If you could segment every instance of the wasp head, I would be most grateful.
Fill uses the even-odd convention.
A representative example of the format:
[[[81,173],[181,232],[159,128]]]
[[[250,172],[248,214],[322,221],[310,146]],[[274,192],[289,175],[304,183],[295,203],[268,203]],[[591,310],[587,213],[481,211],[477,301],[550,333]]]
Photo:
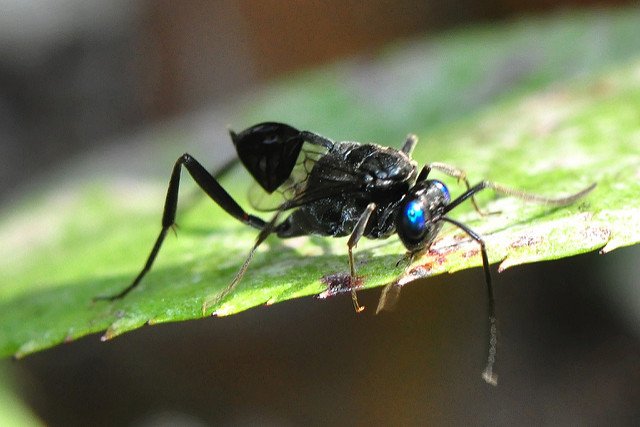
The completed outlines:
[[[417,183],[410,189],[398,207],[396,219],[396,231],[408,251],[415,252],[428,248],[433,241],[443,225],[440,216],[443,210],[450,201],[450,195],[448,189],[442,182],[435,180],[425,180]]]

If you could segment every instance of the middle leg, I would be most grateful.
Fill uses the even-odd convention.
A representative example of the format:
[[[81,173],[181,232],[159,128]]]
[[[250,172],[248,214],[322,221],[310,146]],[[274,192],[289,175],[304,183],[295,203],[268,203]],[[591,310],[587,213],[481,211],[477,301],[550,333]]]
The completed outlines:
[[[355,311],[359,313],[363,311],[365,307],[359,305],[355,285],[357,278],[355,268],[355,263],[353,255],[353,248],[356,247],[357,243],[364,233],[367,224],[376,206],[375,203],[370,203],[360,217],[352,232],[347,244],[348,248],[350,271],[350,282],[352,299]]]

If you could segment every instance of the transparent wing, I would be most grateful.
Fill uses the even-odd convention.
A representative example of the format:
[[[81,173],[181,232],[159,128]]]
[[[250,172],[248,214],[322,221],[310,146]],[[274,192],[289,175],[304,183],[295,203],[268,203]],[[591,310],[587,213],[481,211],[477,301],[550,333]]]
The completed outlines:
[[[318,200],[330,198],[339,195],[353,194],[361,192],[364,181],[364,174],[353,161],[345,161],[340,154],[332,153],[328,155],[336,154],[329,159],[322,157],[327,155],[327,150],[317,145],[309,144],[304,146],[299,158],[289,178],[271,194],[267,194],[258,188],[251,189],[249,198],[251,205],[258,210],[268,211],[293,209]],[[316,169],[321,166],[321,170]]]
[[[285,204],[293,204],[295,200],[301,198],[306,192],[309,175],[318,160],[326,154],[328,150],[326,148],[310,143],[304,143],[290,176],[272,193],[267,193],[259,183],[254,182],[249,189],[248,199],[251,207],[259,211],[274,211],[279,209]]]

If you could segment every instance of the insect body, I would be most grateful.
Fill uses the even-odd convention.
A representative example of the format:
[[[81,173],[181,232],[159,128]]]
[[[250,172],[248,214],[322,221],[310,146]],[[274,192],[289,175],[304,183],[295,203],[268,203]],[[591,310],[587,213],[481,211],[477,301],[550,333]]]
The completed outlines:
[[[470,198],[477,212],[483,215],[473,196],[487,187],[500,194],[513,196],[530,201],[562,206],[572,203],[592,190],[595,184],[567,197],[549,198],[512,189],[485,180],[471,188],[463,170],[441,163],[426,164],[418,173],[418,164],[410,157],[418,139],[410,134],[400,150],[377,145],[346,141],[335,142],[312,132],[298,130],[285,124],[268,122],[255,125],[237,134],[230,132],[240,160],[266,193],[280,195],[280,200],[272,209],[275,213],[269,222],[250,214],[240,207],[201,164],[188,154],[180,156],[174,166],[167,193],[162,220],[162,228],[143,268],[131,284],[115,295],[97,298],[112,300],[122,298],[138,285],[153,264],[168,231],[175,223],[181,168],[185,167],[196,182],[208,196],[234,218],[259,230],[257,239],[246,260],[228,287],[217,298],[218,302],[233,290],[244,274],[258,246],[271,234],[284,238],[305,235],[350,236],[347,243],[352,301],[357,312],[361,310],[353,284],[357,283],[353,250],[362,236],[373,239],[386,238],[396,232],[407,249],[408,260],[428,249],[445,223],[456,226],[479,244],[489,299],[489,355],[484,377],[489,383],[496,383],[492,371],[495,358],[496,328],[494,302],[488,258],[482,238],[465,225],[447,216],[449,212]],[[443,182],[427,178],[433,169],[462,181],[467,190],[453,200]]]

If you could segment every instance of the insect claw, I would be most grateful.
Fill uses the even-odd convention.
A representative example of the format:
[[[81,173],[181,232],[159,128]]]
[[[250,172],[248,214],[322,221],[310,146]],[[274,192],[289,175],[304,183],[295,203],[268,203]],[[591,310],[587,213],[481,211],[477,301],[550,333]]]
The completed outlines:
[[[364,311],[365,310],[365,306],[361,306],[359,305],[356,292],[354,288],[352,288],[351,295],[352,293],[352,298],[354,309],[356,313],[360,313]]]
[[[416,256],[418,252],[407,252],[396,262],[395,266],[396,268],[400,267],[404,262],[405,266],[406,267],[407,267],[412,263]]]
[[[215,306],[218,306],[221,301],[229,294],[233,287],[229,285],[229,287],[220,293],[215,295],[211,297],[207,297],[204,302],[202,306],[202,312],[204,318],[208,309]],[[217,311],[213,311],[212,315],[216,315]]]
[[[486,369],[482,374],[482,378],[489,384],[493,386],[497,386],[498,382],[497,379],[497,375],[492,372],[491,369]]]
[[[362,276],[349,276],[349,285],[351,289],[351,293],[354,309],[356,313],[360,313],[365,310],[365,306],[361,306],[358,301],[356,288],[362,286]]]
[[[406,254],[400,258],[396,263],[395,266],[396,268],[400,267],[400,265],[404,263],[408,266],[409,262],[409,258]]]

